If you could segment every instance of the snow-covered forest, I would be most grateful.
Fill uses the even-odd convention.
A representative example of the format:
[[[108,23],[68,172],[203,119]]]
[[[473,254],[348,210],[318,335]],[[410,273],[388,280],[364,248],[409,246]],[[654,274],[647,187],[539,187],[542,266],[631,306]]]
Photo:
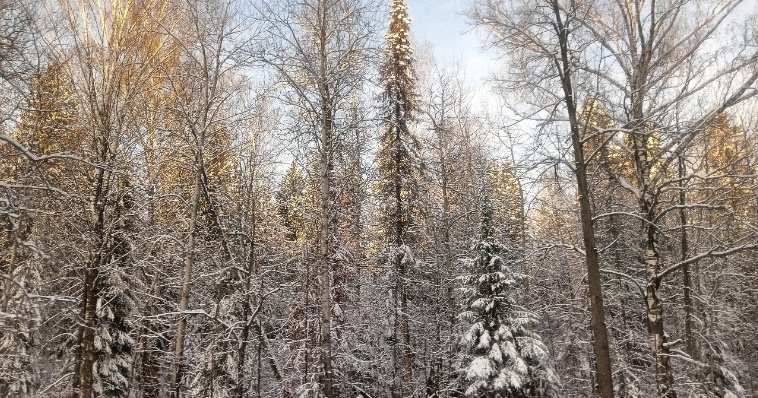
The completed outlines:
[[[436,56],[431,44],[415,36],[407,0],[0,0],[0,398],[358,397],[363,398],[454,397],[557,397],[755,397],[758,393],[758,5],[752,0],[465,0],[464,19],[497,66],[491,75],[472,81],[460,60]]]

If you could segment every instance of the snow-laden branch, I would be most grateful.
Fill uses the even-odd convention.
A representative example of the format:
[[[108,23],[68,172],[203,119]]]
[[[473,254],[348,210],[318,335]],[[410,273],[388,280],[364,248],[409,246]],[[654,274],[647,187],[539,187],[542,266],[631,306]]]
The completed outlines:
[[[645,291],[641,285],[631,276],[627,274],[621,272],[605,269],[600,269],[601,272],[616,275],[621,277],[632,283],[637,289],[643,299],[646,297]]]
[[[601,249],[598,250],[598,253],[603,253],[614,246],[618,243],[619,239],[614,239],[613,241]]]
[[[598,220],[604,218],[616,215],[627,216],[631,217],[646,223],[651,223],[643,217],[638,214],[632,212],[616,211],[614,212],[610,212],[598,214],[593,217],[593,222]]]
[[[553,249],[559,248],[572,250],[578,253],[583,256],[587,256],[585,250],[575,245],[566,244],[562,244],[552,244],[539,247],[534,251],[542,251],[547,252]]]
[[[706,252],[698,254],[685,260],[679,262],[665,269],[657,275],[657,279],[660,280],[684,266],[692,264],[704,258],[717,258],[726,257],[730,255],[744,251],[758,250],[758,244],[754,243],[750,244],[744,244],[744,245],[727,249],[721,250],[717,247],[712,248]]]
[[[278,287],[263,293],[259,296],[258,304],[246,322],[249,327],[257,317],[260,312],[263,308],[264,303],[265,299],[281,290],[281,286]]]
[[[39,162],[58,159],[70,160],[80,162],[95,167],[104,167],[101,165],[90,162],[78,156],[66,153],[57,153],[46,155],[37,155],[35,154],[25,146],[6,134],[0,132],[0,142],[4,142],[11,146],[32,162]]]
[[[697,209],[712,210],[726,210],[728,207],[721,205],[713,205],[706,203],[693,203],[695,204],[676,205],[670,206],[660,211],[658,215],[654,218],[654,224],[666,216],[665,215],[672,211],[679,210]]]
[[[65,196],[66,192],[52,186],[48,185],[39,185],[19,184],[15,184],[9,183],[5,181],[0,180],[0,188],[2,188],[14,191],[25,190],[33,191],[37,190],[46,191],[51,191],[57,194]],[[31,212],[40,211],[35,209],[19,207],[18,210],[30,211]],[[5,205],[5,203],[2,204]]]

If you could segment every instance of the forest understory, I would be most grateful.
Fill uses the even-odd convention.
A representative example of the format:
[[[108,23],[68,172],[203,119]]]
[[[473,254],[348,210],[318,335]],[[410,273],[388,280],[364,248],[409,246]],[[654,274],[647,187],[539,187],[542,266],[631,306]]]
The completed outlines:
[[[484,54],[497,62],[496,72],[477,81],[468,78],[463,60],[436,56],[433,46],[414,34],[414,21],[437,5],[417,0],[0,0],[0,398],[358,397],[607,398],[758,397],[758,5],[752,0],[460,0],[467,12],[449,17],[467,20]]]

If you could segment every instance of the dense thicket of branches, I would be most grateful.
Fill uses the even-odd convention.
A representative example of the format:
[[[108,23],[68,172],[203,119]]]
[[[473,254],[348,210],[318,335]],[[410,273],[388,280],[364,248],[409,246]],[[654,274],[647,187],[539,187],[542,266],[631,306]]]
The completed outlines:
[[[470,19],[489,39],[485,44],[504,55],[499,72],[488,81],[490,109],[473,106],[474,93],[453,63],[414,55],[413,26],[405,0],[50,0],[0,1],[0,397],[174,397],[746,397],[758,394],[758,259],[758,100],[757,17],[745,16],[748,0],[555,0],[472,0]]]

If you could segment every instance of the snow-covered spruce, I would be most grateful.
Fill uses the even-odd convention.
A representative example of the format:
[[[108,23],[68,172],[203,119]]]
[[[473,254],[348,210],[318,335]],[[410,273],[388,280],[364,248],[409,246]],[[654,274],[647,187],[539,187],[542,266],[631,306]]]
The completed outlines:
[[[465,390],[466,396],[483,397],[553,397],[554,386],[558,383],[557,377],[548,364],[548,351],[538,335],[527,329],[534,320],[534,315],[516,303],[511,295],[520,282],[520,276],[512,272],[506,261],[509,257],[509,250],[495,242],[491,232],[492,210],[489,201],[485,199],[482,212],[481,237],[471,250],[476,254],[470,264],[471,274],[464,278],[468,300],[468,310],[461,314],[462,319],[472,324],[461,340],[463,355]]]

